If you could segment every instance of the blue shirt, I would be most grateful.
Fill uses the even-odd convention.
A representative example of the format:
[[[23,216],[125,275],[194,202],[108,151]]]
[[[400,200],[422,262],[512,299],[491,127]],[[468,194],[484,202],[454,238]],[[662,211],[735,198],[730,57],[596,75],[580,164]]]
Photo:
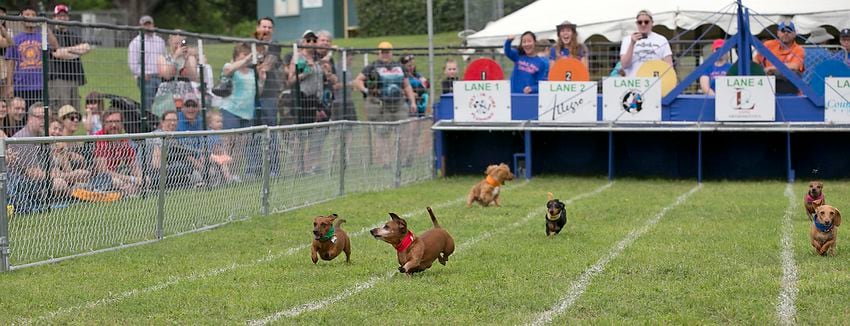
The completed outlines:
[[[527,86],[530,86],[533,94],[538,93],[538,81],[544,80],[548,80],[548,60],[544,58],[536,56],[519,55],[518,51],[511,48],[511,40],[505,40],[504,51],[507,57],[515,63],[511,76],[511,93],[523,93],[523,89]]]
[[[715,87],[716,80],[718,77],[722,77],[727,75],[727,73],[731,66],[728,62],[720,66],[712,65],[711,69],[709,70],[707,75],[709,76],[710,83],[710,87],[712,90],[716,90]]]
[[[178,118],[177,131],[201,131],[203,130],[199,112],[193,124],[186,119],[184,112],[180,111],[176,114],[178,114]]]

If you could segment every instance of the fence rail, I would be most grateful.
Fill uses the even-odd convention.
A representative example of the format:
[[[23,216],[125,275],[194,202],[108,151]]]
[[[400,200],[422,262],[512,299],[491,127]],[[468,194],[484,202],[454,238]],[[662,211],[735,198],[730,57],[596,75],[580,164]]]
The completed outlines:
[[[259,127],[222,131],[131,134],[91,137],[76,136],[68,137],[9,138],[0,143],[0,187],[11,206],[0,213],[0,266],[5,271],[62,260],[88,254],[143,244],[164,238],[204,230],[259,215],[291,210],[357,192],[382,190],[429,179],[434,175],[431,127],[432,121],[426,117],[397,122],[375,123],[342,121],[293,126]],[[222,159],[217,147],[223,144],[229,147],[229,160]],[[49,177],[38,178],[38,169],[50,169]],[[138,165],[140,174],[132,175],[133,166]],[[112,167],[111,160],[126,159]],[[192,165],[192,161],[201,161],[201,165]],[[73,161],[77,154],[82,161]]]

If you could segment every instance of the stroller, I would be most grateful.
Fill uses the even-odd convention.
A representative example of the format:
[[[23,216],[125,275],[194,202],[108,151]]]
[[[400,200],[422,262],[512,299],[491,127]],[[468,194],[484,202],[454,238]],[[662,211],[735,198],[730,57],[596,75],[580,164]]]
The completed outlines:
[[[124,123],[124,129],[126,133],[143,133],[155,130],[159,125],[159,118],[150,112],[142,112],[140,103],[128,97],[111,94],[102,94],[104,100],[108,100],[111,102],[110,106],[116,108],[121,112]]]

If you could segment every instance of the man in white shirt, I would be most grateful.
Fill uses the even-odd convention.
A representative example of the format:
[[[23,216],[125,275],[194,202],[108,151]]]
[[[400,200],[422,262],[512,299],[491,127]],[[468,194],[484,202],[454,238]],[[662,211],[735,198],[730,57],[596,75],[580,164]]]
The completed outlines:
[[[667,39],[662,35],[652,32],[652,28],[654,23],[651,13],[646,10],[641,10],[636,17],[636,23],[638,31],[631,34],[622,40],[620,52],[620,61],[625,73],[626,77],[634,77],[642,64],[647,61],[660,59],[672,66],[672,52]]]
[[[144,34],[144,72],[141,71],[141,35],[135,37],[130,43],[128,49],[128,62],[129,68],[135,77],[140,87],[145,86],[145,101],[147,110],[151,108],[156,92],[161,80],[158,74],[158,58],[166,53],[164,40],[154,33],[155,24],[152,17],[147,15],[140,18],[139,24],[148,30]]]

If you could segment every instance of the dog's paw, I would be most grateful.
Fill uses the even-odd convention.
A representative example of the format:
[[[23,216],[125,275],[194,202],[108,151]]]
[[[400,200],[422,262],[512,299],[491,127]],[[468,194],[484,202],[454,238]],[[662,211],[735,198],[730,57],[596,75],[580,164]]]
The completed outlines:
[[[402,273],[406,273],[406,271],[404,267],[402,266],[398,268],[399,272]]]

